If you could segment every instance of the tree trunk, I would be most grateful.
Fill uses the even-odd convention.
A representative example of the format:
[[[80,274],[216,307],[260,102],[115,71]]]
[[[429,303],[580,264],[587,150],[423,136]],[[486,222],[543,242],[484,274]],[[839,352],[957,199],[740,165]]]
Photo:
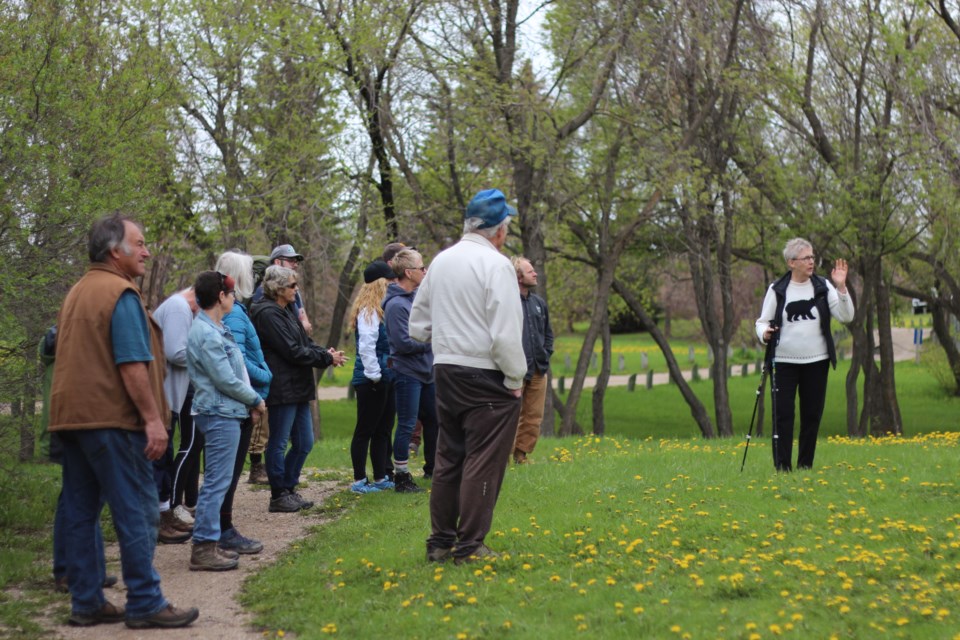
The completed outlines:
[[[960,351],[953,339],[949,327],[949,312],[938,302],[931,302],[931,314],[933,321],[933,328],[938,340],[945,352],[954,381],[953,395],[960,396]]]
[[[601,368],[592,395],[593,433],[598,436],[603,436],[605,432],[604,399],[610,377],[611,367],[611,335],[609,321],[609,313],[604,313],[601,338],[602,342],[602,359]]]
[[[683,378],[681,369],[674,356],[668,341],[633,293],[619,280],[614,280],[613,287],[638,318],[644,330],[648,331],[658,345],[666,360],[671,379],[675,380],[682,396],[689,406],[691,414],[698,426],[704,438],[715,438],[715,433],[706,408]]]
[[[882,409],[880,413],[881,419],[879,427],[885,435],[903,435],[902,419],[896,394],[894,357],[892,339],[890,293],[881,269],[881,262],[879,258],[875,284],[877,290],[876,301],[879,349],[880,353],[879,398]],[[873,433],[878,433],[877,429],[873,429]]]

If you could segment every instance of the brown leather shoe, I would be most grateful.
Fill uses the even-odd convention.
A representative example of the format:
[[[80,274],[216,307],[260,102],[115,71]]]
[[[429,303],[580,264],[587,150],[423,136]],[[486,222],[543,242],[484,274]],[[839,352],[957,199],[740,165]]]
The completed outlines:
[[[195,543],[192,550],[189,568],[192,571],[224,571],[236,569],[238,565],[238,554],[233,553],[233,557],[228,556],[226,552],[217,549],[217,542],[207,542]]]
[[[249,484],[259,484],[264,485],[269,484],[269,480],[264,463],[251,463],[248,481]]]
[[[101,608],[94,612],[88,613],[72,613],[68,620],[68,624],[72,626],[91,626],[103,623],[117,623],[123,621],[125,617],[125,609],[109,602],[105,601]]]
[[[500,557],[500,554],[487,547],[485,544],[481,543],[479,547],[473,551],[470,555],[463,557],[455,557],[454,561],[456,565],[478,562],[488,562],[496,559]]]
[[[161,527],[165,525],[170,529],[182,532],[191,533],[193,532],[193,525],[185,522],[181,520],[175,515],[174,510],[170,509],[165,511],[160,512],[160,525]]]
[[[133,629],[154,628],[173,628],[184,627],[190,624],[198,618],[199,612],[198,608],[178,609],[172,605],[168,605],[167,607],[149,616],[138,618],[126,618],[126,626]]]
[[[161,513],[161,520],[158,529],[158,541],[163,544],[179,544],[185,542],[191,538],[191,533],[178,530],[165,523]]]

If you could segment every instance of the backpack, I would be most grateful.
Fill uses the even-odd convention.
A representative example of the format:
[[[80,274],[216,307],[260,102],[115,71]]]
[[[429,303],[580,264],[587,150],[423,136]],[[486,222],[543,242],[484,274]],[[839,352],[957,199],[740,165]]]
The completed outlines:
[[[253,255],[253,259],[254,289],[258,288],[261,284],[264,276],[265,271],[270,264],[269,256],[263,255]]]

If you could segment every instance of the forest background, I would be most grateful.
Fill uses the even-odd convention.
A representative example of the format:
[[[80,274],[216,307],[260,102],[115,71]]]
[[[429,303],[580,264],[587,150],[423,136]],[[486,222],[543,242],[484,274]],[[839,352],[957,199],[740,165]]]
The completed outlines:
[[[781,248],[790,236],[811,239],[824,275],[835,257],[848,258],[857,313],[848,330],[853,350],[845,385],[848,435],[903,433],[894,379],[891,316],[907,297],[926,302],[950,367],[954,393],[960,386],[960,354],[951,335],[951,317],[960,315],[957,194],[960,188],[959,2],[936,1],[724,0],[256,0],[6,0],[0,4],[0,401],[18,432],[19,459],[32,458],[41,371],[36,348],[67,291],[86,268],[86,232],[93,219],[118,210],[142,221],[153,256],[142,288],[153,307],[232,247],[258,254],[287,241],[304,254],[305,296],[317,341],[334,347],[345,341],[344,317],[364,266],[394,239],[418,247],[427,259],[458,239],[465,205],[477,190],[498,186],[520,210],[505,251],[532,259],[558,331],[581,321],[586,328],[567,395],[547,398],[561,434],[603,430],[603,398],[611,369],[611,331],[623,326],[647,331],[662,349],[671,374],[703,437],[730,436],[733,432],[726,373],[732,348],[756,344],[749,327],[767,283],[784,271]],[[670,347],[670,314],[686,306],[711,350],[712,414],[684,382]],[[589,365],[598,344],[601,357],[589,428],[574,421]]]

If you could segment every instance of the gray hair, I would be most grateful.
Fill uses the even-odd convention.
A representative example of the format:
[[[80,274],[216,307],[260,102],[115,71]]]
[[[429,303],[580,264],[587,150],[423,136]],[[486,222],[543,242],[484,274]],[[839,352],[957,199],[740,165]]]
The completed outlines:
[[[88,256],[91,263],[102,263],[106,262],[114,248],[120,247],[125,255],[130,255],[133,251],[124,245],[126,230],[125,223],[130,222],[140,227],[138,223],[127,217],[119,214],[115,214],[96,220],[90,230],[88,240]]]
[[[783,251],[783,256],[786,261],[797,259],[802,251],[805,249],[812,249],[813,248],[811,243],[805,239],[799,237],[795,237],[787,242]]]
[[[289,268],[276,265],[270,265],[265,271],[262,283],[264,296],[271,300],[276,300],[281,290],[286,287],[288,282],[297,276],[297,272]]]
[[[510,220],[510,216],[508,216],[502,221],[493,227],[485,228],[480,228],[485,222],[483,218],[477,217],[466,218],[463,227],[463,234],[476,233],[488,239],[493,238],[502,227],[508,227]]]
[[[389,263],[394,272],[398,278],[405,278],[405,270],[412,269],[417,267],[416,262],[422,262],[422,255],[414,249],[405,248],[398,252]]]
[[[233,278],[235,283],[236,300],[245,301],[251,298],[254,292],[253,261],[252,256],[241,252],[227,251],[218,258],[215,270]]]

